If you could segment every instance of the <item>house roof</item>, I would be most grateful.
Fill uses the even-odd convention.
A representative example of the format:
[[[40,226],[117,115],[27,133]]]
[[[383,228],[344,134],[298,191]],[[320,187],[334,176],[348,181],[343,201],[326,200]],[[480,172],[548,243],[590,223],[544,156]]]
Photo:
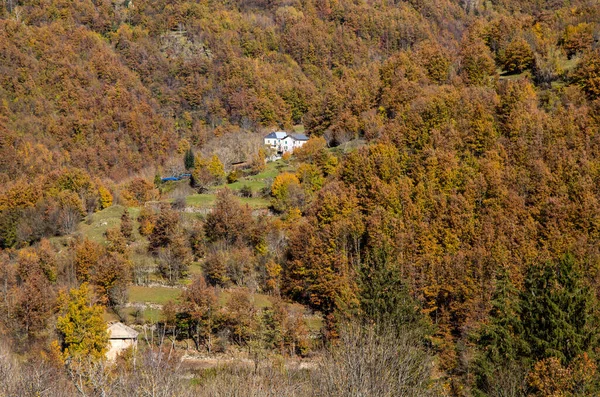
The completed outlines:
[[[309,139],[306,135],[298,133],[294,133],[296,134],[290,134],[288,135],[294,139],[294,140],[303,141],[308,141]]]
[[[286,132],[280,131],[276,131],[278,132],[273,132],[269,134],[264,138],[266,139],[281,139],[285,138],[288,134]]]
[[[138,337],[138,332],[124,324],[120,322],[112,323],[108,328],[109,334],[109,339],[134,339]]]

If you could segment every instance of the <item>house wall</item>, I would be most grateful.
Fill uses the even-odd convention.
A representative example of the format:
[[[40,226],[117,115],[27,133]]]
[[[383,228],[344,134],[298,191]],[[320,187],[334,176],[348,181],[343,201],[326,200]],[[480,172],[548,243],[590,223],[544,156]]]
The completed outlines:
[[[273,147],[277,147],[278,143],[278,140],[276,139],[265,139],[265,145],[268,145]]]
[[[128,348],[132,346],[137,347],[137,340],[133,339],[109,339],[110,347],[106,355],[108,360],[114,361],[119,354]]]
[[[293,150],[295,146],[294,145],[295,140],[293,138],[289,137],[285,138],[286,139],[281,140],[281,150],[284,152],[294,151]]]
[[[264,138],[265,145],[271,146],[279,151],[286,152],[290,152],[299,147],[303,146],[307,141],[302,141],[296,140],[289,136],[284,139],[274,139],[270,138],[268,139]]]

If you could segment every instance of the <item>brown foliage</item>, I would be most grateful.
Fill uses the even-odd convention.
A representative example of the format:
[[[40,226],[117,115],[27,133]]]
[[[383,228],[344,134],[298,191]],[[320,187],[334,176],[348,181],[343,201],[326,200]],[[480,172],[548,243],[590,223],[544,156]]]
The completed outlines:
[[[77,278],[80,282],[85,282],[89,281],[92,269],[97,265],[103,251],[99,244],[85,238],[84,240],[77,242],[74,248],[75,254],[74,263],[75,271]]]
[[[150,201],[156,198],[156,191],[153,184],[141,178],[136,178],[128,183],[125,188],[121,193],[122,197],[128,205],[137,206],[142,206],[145,202]]]
[[[501,64],[504,70],[509,73],[519,73],[531,67],[534,59],[533,52],[529,44],[523,38],[517,38],[508,44],[503,53],[501,60]]]
[[[185,291],[182,296],[182,302],[180,310],[191,317],[192,323],[190,327],[190,331],[196,344],[196,348],[199,349],[201,345],[205,345],[210,354],[212,346],[211,338],[213,323],[217,313],[216,305],[217,303],[217,297],[213,288],[208,286],[203,276],[197,276],[189,287]]]
[[[534,391],[530,396],[551,397],[562,397],[580,395],[590,395],[592,389],[597,370],[597,363],[585,353],[579,356],[567,367],[561,365],[560,360],[554,357],[539,361],[534,366],[528,377],[529,384]]]
[[[127,300],[126,289],[128,283],[130,279],[131,269],[131,265],[127,259],[121,254],[117,252],[108,251],[99,260],[91,276],[91,280],[96,287],[97,294],[99,295],[101,303],[112,307],[125,304]]]
[[[229,189],[224,189],[218,192],[215,207],[207,217],[205,226],[205,230],[208,240],[213,242],[222,240],[231,245],[242,243],[252,243],[255,232],[253,220],[249,206],[240,204],[238,200]]]
[[[123,211],[122,217],[121,215],[120,231],[124,238],[128,241],[133,241],[133,221],[131,217],[127,208]]]
[[[599,75],[600,67],[600,50],[594,50],[585,54],[580,63],[573,73],[574,80],[581,86],[583,90],[590,98],[595,99],[600,98],[600,79]]]

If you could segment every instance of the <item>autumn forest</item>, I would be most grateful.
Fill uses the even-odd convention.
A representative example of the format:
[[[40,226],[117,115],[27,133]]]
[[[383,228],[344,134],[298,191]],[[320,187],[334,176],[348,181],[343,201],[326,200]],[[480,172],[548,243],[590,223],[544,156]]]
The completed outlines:
[[[571,397],[600,396],[600,2],[591,0],[0,0],[0,396],[356,396]],[[307,135],[305,145],[283,154],[265,144],[264,137],[275,130]],[[135,334],[114,358],[116,326]]]

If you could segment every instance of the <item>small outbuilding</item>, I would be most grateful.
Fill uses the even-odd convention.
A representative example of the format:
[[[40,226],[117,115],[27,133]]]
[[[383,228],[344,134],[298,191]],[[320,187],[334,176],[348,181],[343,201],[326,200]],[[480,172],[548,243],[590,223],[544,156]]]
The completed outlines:
[[[108,360],[115,360],[118,355],[125,350],[131,347],[136,348],[137,346],[137,338],[139,333],[130,327],[120,322],[116,322],[109,325],[108,329],[110,348],[106,355]]]

